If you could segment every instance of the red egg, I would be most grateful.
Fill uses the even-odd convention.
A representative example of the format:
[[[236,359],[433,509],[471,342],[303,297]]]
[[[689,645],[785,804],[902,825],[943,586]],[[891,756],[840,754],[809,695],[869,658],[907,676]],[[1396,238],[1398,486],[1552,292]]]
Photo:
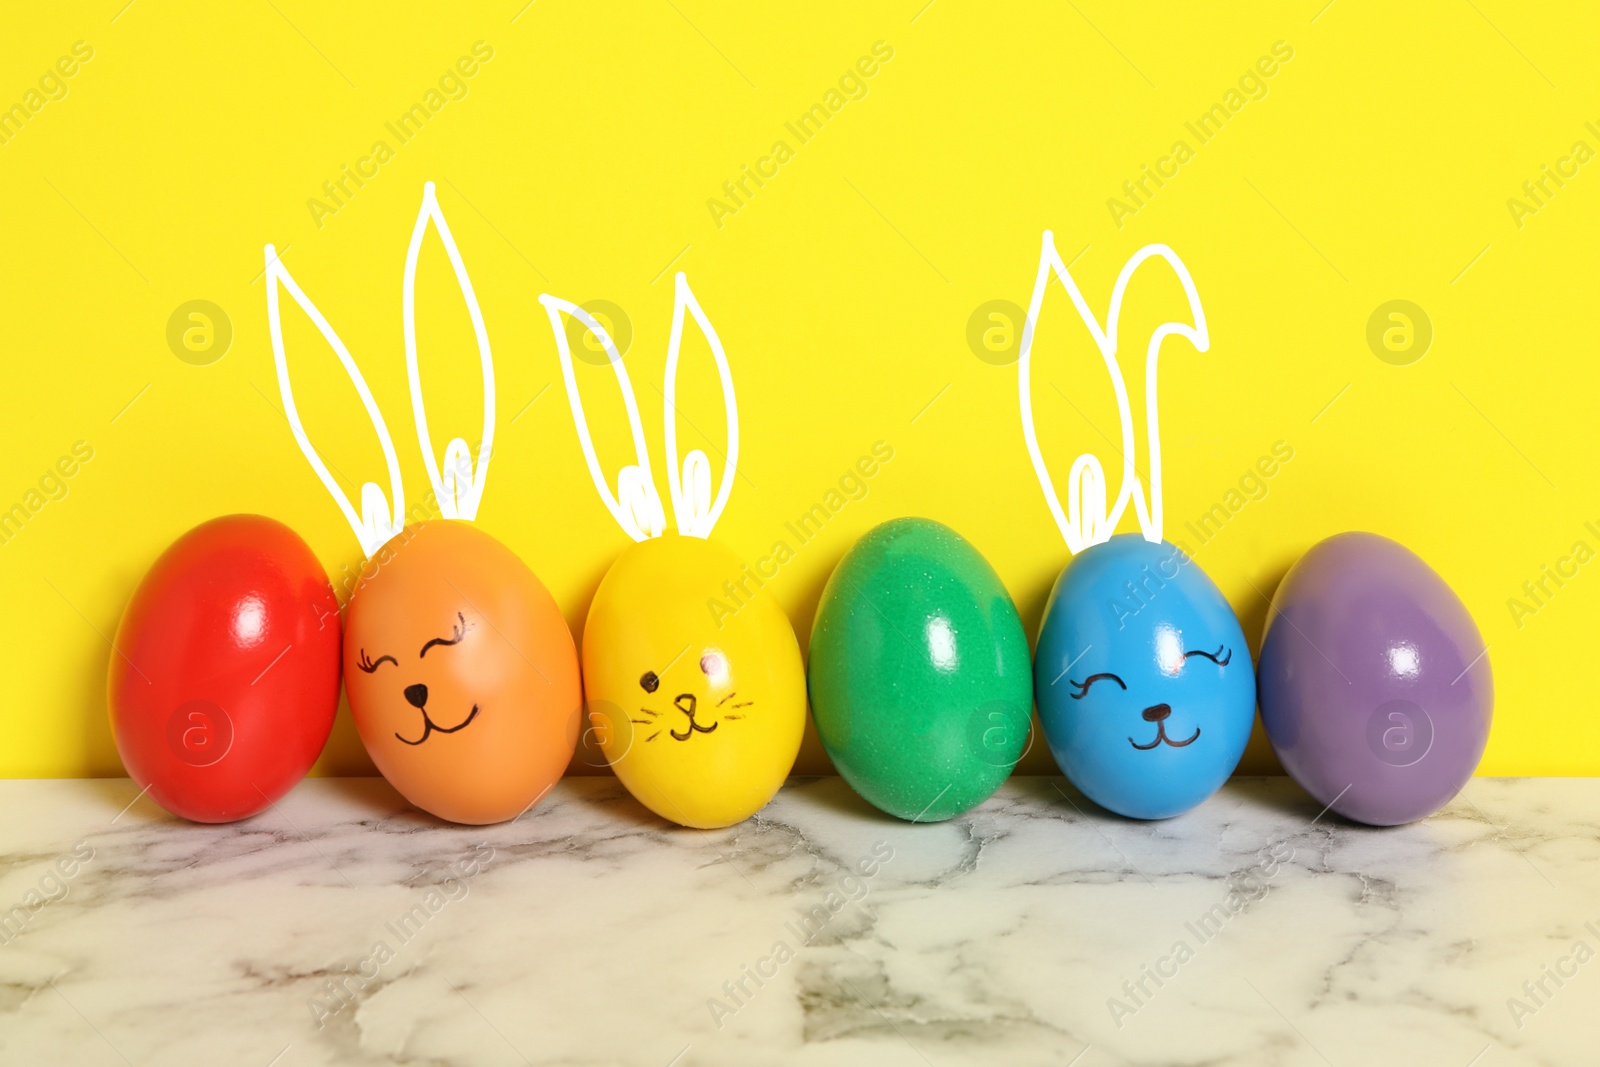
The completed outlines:
[[[109,715],[119,752],[129,774],[166,810],[193,821],[212,823],[242,819],[267,808],[303,778],[322,751],[333,724],[339,694],[341,639],[339,606],[326,573],[306,543],[285,525],[260,515],[232,515],[199,525],[168,547],[140,583],[118,627],[108,678]]]

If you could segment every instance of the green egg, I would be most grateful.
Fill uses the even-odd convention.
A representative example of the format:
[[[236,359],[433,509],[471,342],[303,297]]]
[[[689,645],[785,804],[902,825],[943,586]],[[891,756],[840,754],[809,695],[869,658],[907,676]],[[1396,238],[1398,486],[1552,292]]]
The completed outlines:
[[[923,822],[947,820],[983,802],[1003,783],[1024,751],[1031,715],[1033,689],[1029,649],[1018,613],[995,571],[971,544],[945,525],[923,518],[900,518],[875,527],[843,557],[823,591],[811,636],[809,674],[810,700],[819,735],[838,772],[871,804],[902,819]]]

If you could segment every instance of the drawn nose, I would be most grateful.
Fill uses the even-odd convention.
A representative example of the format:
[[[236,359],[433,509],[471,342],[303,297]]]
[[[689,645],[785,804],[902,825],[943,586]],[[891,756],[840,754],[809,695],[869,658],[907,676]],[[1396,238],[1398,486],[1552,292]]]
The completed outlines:
[[[414,708],[423,709],[427,703],[428,693],[427,685],[415,684],[405,688],[404,693],[405,698]]]
[[[1172,711],[1168,704],[1163,703],[1151,706],[1143,710],[1142,717],[1146,722],[1160,722],[1168,718]]]
[[[674,705],[692,719],[695,713],[696,705],[696,697],[690,693],[684,693],[678,695],[674,700]]]

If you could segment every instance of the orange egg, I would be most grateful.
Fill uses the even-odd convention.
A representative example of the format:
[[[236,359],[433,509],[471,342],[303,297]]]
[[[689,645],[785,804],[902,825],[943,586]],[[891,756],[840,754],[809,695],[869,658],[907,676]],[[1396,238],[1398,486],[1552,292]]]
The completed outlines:
[[[572,635],[553,597],[521,559],[498,541],[465,522],[437,519],[408,526],[371,557],[348,608],[344,653],[345,683],[353,716],[368,753],[384,777],[415,806],[455,823],[489,824],[515,817],[543,796],[565,771],[578,740],[582,699],[578,658]]]

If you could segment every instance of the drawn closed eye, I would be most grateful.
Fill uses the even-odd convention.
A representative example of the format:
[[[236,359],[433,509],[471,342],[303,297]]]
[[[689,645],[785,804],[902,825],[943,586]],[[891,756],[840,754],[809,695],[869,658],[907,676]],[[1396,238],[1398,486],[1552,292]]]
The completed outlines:
[[[1090,687],[1098,681],[1108,679],[1115,682],[1126,692],[1127,686],[1119,676],[1108,672],[1102,672],[1090,676],[1083,682],[1074,681],[1069,679],[1069,684],[1080,690],[1069,695],[1074,699],[1081,699],[1086,696]]]
[[[465,637],[466,631],[464,615],[458,611],[458,622],[453,628],[453,634],[451,638],[434,638],[425,643],[419,654],[419,658],[425,657],[428,650],[435,646],[449,646],[457,644]]]
[[[376,671],[382,663],[387,662],[398,666],[398,660],[390,655],[382,655],[375,661],[369,659],[365,650],[361,649],[359,655],[358,666],[363,672],[371,674]]]
[[[1220,666],[1227,666],[1231,660],[1231,648],[1225,648],[1219,645],[1218,649],[1215,653],[1199,650],[1194,650],[1183,653],[1185,659],[1193,656],[1200,656],[1208,659]]]

